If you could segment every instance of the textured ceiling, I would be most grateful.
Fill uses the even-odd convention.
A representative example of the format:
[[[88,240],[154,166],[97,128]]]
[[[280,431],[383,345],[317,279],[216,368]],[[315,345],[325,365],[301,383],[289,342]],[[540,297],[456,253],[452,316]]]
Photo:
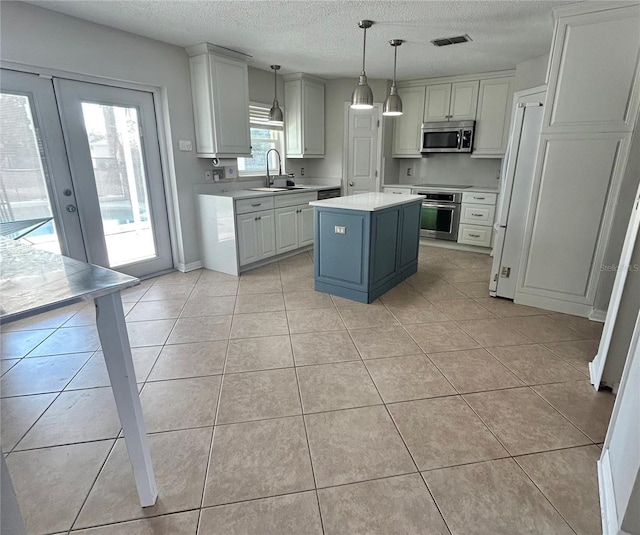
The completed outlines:
[[[367,73],[370,78],[391,78],[394,51],[387,41],[395,37],[406,41],[398,50],[398,80],[481,72],[514,68],[516,64],[549,52],[553,28],[552,7],[571,2],[518,0],[498,1],[423,0],[419,1],[344,0],[336,1],[310,0],[209,1],[119,0],[38,0],[29,3],[51,10],[183,47],[206,41],[252,55],[250,65],[268,70],[271,63],[282,64],[281,73],[305,72],[328,78],[356,77],[361,67],[362,31],[357,25],[360,19],[371,19],[376,23],[367,33]],[[473,42],[439,48],[431,46],[430,39],[468,33]]]

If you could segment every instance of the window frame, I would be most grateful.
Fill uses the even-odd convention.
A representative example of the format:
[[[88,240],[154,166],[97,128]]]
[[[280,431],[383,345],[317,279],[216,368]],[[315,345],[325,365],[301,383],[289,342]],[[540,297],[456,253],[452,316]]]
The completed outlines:
[[[267,112],[271,109],[271,105],[258,102],[250,102],[250,115],[249,117],[250,129],[263,129],[275,131],[281,133],[275,147],[281,155],[282,172],[286,174],[285,139],[284,124],[272,123],[259,119],[259,114],[251,115],[251,108],[260,108],[263,116],[265,110]],[[240,158],[238,158],[238,179],[241,180],[243,179],[248,180],[266,176],[266,169],[261,171],[240,171]],[[252,146],[255,141],[259,141],[259,138],[254,138],[250,136]],[[241,158],[244,159],[249,159],[253,158],[253,153],[251,158]],[[282,108],[284,114],[284,108]]]

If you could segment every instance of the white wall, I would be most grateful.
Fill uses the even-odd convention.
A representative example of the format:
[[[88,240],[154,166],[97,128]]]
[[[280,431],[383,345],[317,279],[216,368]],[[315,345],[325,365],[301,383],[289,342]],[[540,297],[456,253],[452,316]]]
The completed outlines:
[[[398,159],[399,184],[423,184],[427,183],[436,184],[467,185],[498,188],[500,184],[498,177],[502,160],[498,159],[471,158],[470,155],[460,154],[434,154],[425,158],[411,159]],[[411,176],[407,176],[407,169],[411,169]],[[388,179],[386,183],[392,183]]]
[[[549,57],[549,53],[541,56],[531,59],[516,65],[516,71],[514,85],[514,91],[518,91],[540,86],[545,84],[546,75]]]
[[[249,92],[249,101],[254,102],[272,105],[274,97],[274,89],[273,70],[266,71],[249,66],[248,70]],[[281,75],[277,74],[277,94],[280,107],[284,107],[284,84]]]

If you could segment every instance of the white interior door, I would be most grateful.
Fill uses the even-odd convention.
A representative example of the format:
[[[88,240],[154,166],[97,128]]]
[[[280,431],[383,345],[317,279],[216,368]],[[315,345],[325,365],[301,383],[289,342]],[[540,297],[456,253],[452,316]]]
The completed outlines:
[[[32,74],[12,71],[2,69],[0,77],[0,145],[2,149],[0,157],[0,226],[4,235],[52,252],[60,253],[82,261],[86,260],[74,189],[72,182],[51,79]]]
[[[382,106],[375,103],[373,108],[368,110],[361,110],[349,108],[348,115],[347,150],[346,161],[347,159],[346,191],[347,195],[379,191],[381,160],[381,132],[380,123]]]
[[[153,97],[152,93],[84,82],[56,79],[54,84],[68,152],[71,173],[75,188],[89,262],[115,269],[134,276],[144,276],[170,269],[173,265]]]

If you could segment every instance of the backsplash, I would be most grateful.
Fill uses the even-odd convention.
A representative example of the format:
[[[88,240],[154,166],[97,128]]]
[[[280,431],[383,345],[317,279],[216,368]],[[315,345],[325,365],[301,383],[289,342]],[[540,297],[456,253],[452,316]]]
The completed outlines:
[[[424,183],[479,186],[495,188],[499,186],[498,178],[502,162],[502,159],[481,159],[459,154],[435,154],[426,158],[414,159],[399,159],[398,184],[417,184]],[[412,169],[411,176],[407,176],[407,169]],[[388,179],[385,183],[391,183]]]

